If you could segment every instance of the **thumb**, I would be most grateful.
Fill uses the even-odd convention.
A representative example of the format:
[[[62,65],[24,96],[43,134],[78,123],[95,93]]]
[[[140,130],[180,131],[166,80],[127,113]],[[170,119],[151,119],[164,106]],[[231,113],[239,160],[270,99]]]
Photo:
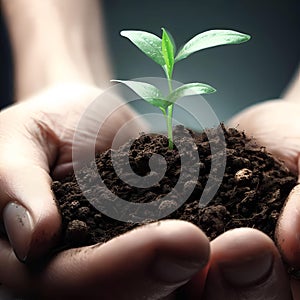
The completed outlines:
[[[19,290],[22,295],[37,296],[33,299],[116,299],[120,300],[163,299],[167,296],[176,297],[176,289],[182,286],[196,274],[206,274],[210,252],[209,241],[203,232],[193,224],[184,221],[172,220],[165,220],[156,223],[152,223],[138,228],[113,239],[106,243],[80,248],[63,251],[54,256],[44,267],[41,273],[30,273],[26,267],[11,256],[11,252],[6,243],[0,241],[0,268],[4,271],[0,273],[0,282],[15,290]],[[197,283],[204,286],[205,276],[202,276],[203,282]]]
[[[9,165],[5,166],[10,170],[1,170],[1,180],[0,184],[2,188],[2,192],[0,192],[1,204],[3,208],[3,220],[6,232],[11,245],[18,259],[24,262],[29,259],[38,257],[46,253],[54,244],[60,228],[60,217],[55,204],[53,195],[50,188],[50,179],[46,172],[38,167],[25,164],[17,168],[9,168]],[[19,170],[24,170],[21,174]]]
[[[17,257],[22,261],[39,256],[45,253],[53,244],[59,230],[61,222],[60,218],[51,189],[51,180],[48,170],[48,159],[46,156],[47,149],[43,150],[38,137],[31,133],[28,129],[32,125],[27,121],[19,124],[23,124],[18,126],[12,125],[9,127],[4,125],[11,124],[5,119],[11,115],[3,113],[1,117],[0,140],[0,211],[8,238],[13,249]]]
[[[161,299],[172,294],[176,289],[184,285],[198,272],[204,272],[209,259],[209,241],[202,231],[194,225],[185,221],[171,220],[165,220],[143,226],[116,238],[104,244],[82,248],[86,250],[71,249],[57,255],[51,262],[43,276],[39,278],[39,286],[44,291],[43,299],[93,299],[97,298],[106,299]]]
[[[288,280],[286,272],[277,249],[272,240],[260,231],[248,228],[239,228],[225,233],[220,236],[211,243],[212,252],[210,269],[208,274],[204,299],[278,299],[282,300],[287,299],[292,299]]]

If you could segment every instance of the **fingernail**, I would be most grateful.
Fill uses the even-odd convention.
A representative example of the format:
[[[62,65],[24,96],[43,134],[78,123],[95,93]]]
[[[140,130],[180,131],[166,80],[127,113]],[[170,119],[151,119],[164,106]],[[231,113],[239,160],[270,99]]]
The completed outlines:
[[[25,262],[28,254],[31,241],[31,238],[33,230],[33,222],[32,218],[27,210],[21,205],[14,202],[10,202],[5,206],[3,213],[3,219],[6,231],[11,245],[17,257],[20,261]]]
[[[152,268],[153,273],[156,279],[169,283],[175,284],[184,283],[186,282],[194,275],[206,265],[206,263],[197,262],[191,261],[180,261],[173,260],[169,258],[158,258],[155,262]]]
[[[274,260],[274,256],[270,252],[258,254],[252,257],[246,257],[242,260],[234,262],[226,263],[222,262],[219,266],[222,275],[225,280],[230,284],[234,286],[242,286],[244,287],[265,281],[271,273],[273,265]]]

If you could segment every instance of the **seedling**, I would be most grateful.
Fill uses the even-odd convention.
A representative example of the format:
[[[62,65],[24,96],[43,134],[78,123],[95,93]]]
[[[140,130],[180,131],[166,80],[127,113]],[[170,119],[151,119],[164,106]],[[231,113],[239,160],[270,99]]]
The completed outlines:
[[[112,80],[125,84],[144,100],[161,110],[166,120],[169,145],[169,149],[173,149],[173,142],[172,121],[174,104],[179,99],[185,96],[215,93],[216,89],[207,84],[195,82],[182,85],[174,90],[172,86],[172,78],[175,63],[181,61],[197,51],[212,47],[229,44],[239,44],[248,41],[251,36],[231,30],[211,30],[198,34],[181,47],[181,48],[175,56],[176,47],[173,39],[169,32],[162,27],[162,36],[161,38],[151,33],[137,30],[123,30],[120,34],[128,39],[144,53],[163,68],[168,82],[169,95],[164,96],[160,90],[153,85],[144,82],[128,80]]]

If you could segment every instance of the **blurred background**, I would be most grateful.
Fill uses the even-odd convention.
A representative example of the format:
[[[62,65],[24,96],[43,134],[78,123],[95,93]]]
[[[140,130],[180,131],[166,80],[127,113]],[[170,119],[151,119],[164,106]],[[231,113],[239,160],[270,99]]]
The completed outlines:
[[[300,0],[194,0],[174,0],[170,1],[154,0],[149,1],[133,0],[103,0],[107,35],[107,39],[111,62],[114,71],[113,78],[124,79],[155,76],[163,77],[164,75],[160,67],[143,54],[126,39],[120,36],[119,32],[124,29],[135,29],[148,31],[161,36],[161,27],[168,29],[172,34],[178,47],[186,42],[196,34],[211,29],[231,29],[250,34],[253,38],[245,44],[224,46],[212,48],[195,53],[185,60],[178,62],[175,67],[173,76],[175,80],[185,83],[198,81],[207,83],[217,88],[217,93],[205,97],[212,107],[221,121],[225,121],[234,114],[252,104],[265,100],[279,97],[291,79],[299,63],[300,53]],[[0,85],[1,107],[6,105],[12,100],[13,82],[12,64],[7,34],[1,17],[0,78]]]

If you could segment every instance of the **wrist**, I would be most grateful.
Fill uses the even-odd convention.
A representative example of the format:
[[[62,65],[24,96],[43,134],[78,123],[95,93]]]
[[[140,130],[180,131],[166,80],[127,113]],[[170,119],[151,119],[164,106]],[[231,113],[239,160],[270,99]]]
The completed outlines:
[[[108,82],[109,72],[107,65],[103,34],[101,30],[101,18],[96,0],[79,0],[75,2],[68,0],[32,0],[28,3],[22,0],[2,0],[10,34],[13,51],[15,70],[15,87],[17,99],[22,99],[39,90],[53,84],[65,82],[76,81],[99,85],[99,83]]]

